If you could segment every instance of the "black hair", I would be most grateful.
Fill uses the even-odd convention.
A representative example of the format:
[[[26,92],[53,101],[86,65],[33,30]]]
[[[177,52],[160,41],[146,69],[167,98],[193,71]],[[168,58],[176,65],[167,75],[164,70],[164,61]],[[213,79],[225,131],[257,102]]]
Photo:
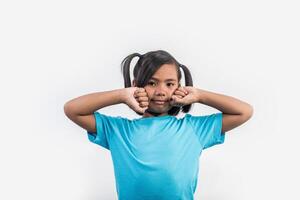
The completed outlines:
[[[121,64],[121,71],[123,74],[124,80],[124,84],[125,88],[132,87],[130,76],[130,64],[133,58],[137,56],[139,59],[134,67],[133,72],[134,79],[137,87],[145,87],[150,79],[157,70],[164,64],[173,64],[176,66],[178,77],[178,82],[180,82],[182,76],[181,74],[180,67],[183,70],[185,78],[185,86],[193,86],[192,76],[189,70],[186,66],[181,64],[169,53],[163,50],[152,51],[148,52],[143,55],[137,53],[133,53],[124,58]],[[176,116],[182,109],[182,112],[187,113],[190,111],[192,104],[191,104],[180,107],[173,106],[168,112],[169,116],[170,115]],[[142,114],[135,112],[139,115],[143,115]]]

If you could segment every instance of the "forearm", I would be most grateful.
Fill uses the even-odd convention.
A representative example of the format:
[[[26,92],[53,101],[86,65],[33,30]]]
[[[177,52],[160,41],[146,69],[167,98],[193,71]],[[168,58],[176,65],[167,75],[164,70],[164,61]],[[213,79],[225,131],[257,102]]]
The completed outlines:
[[[117,89],[115,90],[107,91],[92,93],[81,96],[80,96],[65,103],[64,108],[65,112],[71,113],[73,115],[87,115],[92,114],[96,111],[104,107],[116,104],[123,103],[124,103],[123,89]]]
[[[247,114],[251,114],[252,112],[252,106],[249,104],[233,97],[208,91],[200,89],[198,89],[198,102],[212,107],[217,109],[223,113],[226,114],[238,115]]]

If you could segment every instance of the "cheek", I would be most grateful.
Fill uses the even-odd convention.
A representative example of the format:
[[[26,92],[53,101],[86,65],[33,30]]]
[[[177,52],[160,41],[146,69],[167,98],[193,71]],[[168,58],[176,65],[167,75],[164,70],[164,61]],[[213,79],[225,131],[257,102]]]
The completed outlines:
[[[175,88],[171,90],[169,94],[170,94],[171,97],[175,92],[177,88]]]
[[[148,88],[145,88],[146,92],[148,96],[149,99],[150,97],[150,100],[153,95],[153,93],[154,91]]]

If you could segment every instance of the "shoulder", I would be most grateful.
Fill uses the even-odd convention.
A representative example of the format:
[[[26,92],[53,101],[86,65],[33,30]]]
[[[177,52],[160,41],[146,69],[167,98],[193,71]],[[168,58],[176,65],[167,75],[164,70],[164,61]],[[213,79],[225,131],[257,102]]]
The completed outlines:
[[[202,122],[202,123],[215,121],[222,120],[222,115],[223,117],[222,113],[211,113],[213,114],[199,115],[186,114],[184,118],[188,119],[186,120],[193,123],[194,122]]]
[[[118,116],[114,116],[107,114],[101,113],[97,111],[93,113],[95,114],[94,115],[97,120],[100,120],[110,122],[125,122],[130,120],[128,118],[117,115]]]
[[[211,117],[222,116],[223,113],[219,112],[220,113],[216,113],[201,115],[193,115],[188,113],[183,117],[192,118],[204,118]]]

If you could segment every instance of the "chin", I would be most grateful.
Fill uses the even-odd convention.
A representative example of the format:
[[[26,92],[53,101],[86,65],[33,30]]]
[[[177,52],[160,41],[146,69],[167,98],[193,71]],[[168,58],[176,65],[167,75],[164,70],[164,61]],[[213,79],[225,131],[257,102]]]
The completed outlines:
[[[149,111],[159,113],[166,113],[171,109],[168,107],[158,108],[156,107],[151,107],[150,106]]]

